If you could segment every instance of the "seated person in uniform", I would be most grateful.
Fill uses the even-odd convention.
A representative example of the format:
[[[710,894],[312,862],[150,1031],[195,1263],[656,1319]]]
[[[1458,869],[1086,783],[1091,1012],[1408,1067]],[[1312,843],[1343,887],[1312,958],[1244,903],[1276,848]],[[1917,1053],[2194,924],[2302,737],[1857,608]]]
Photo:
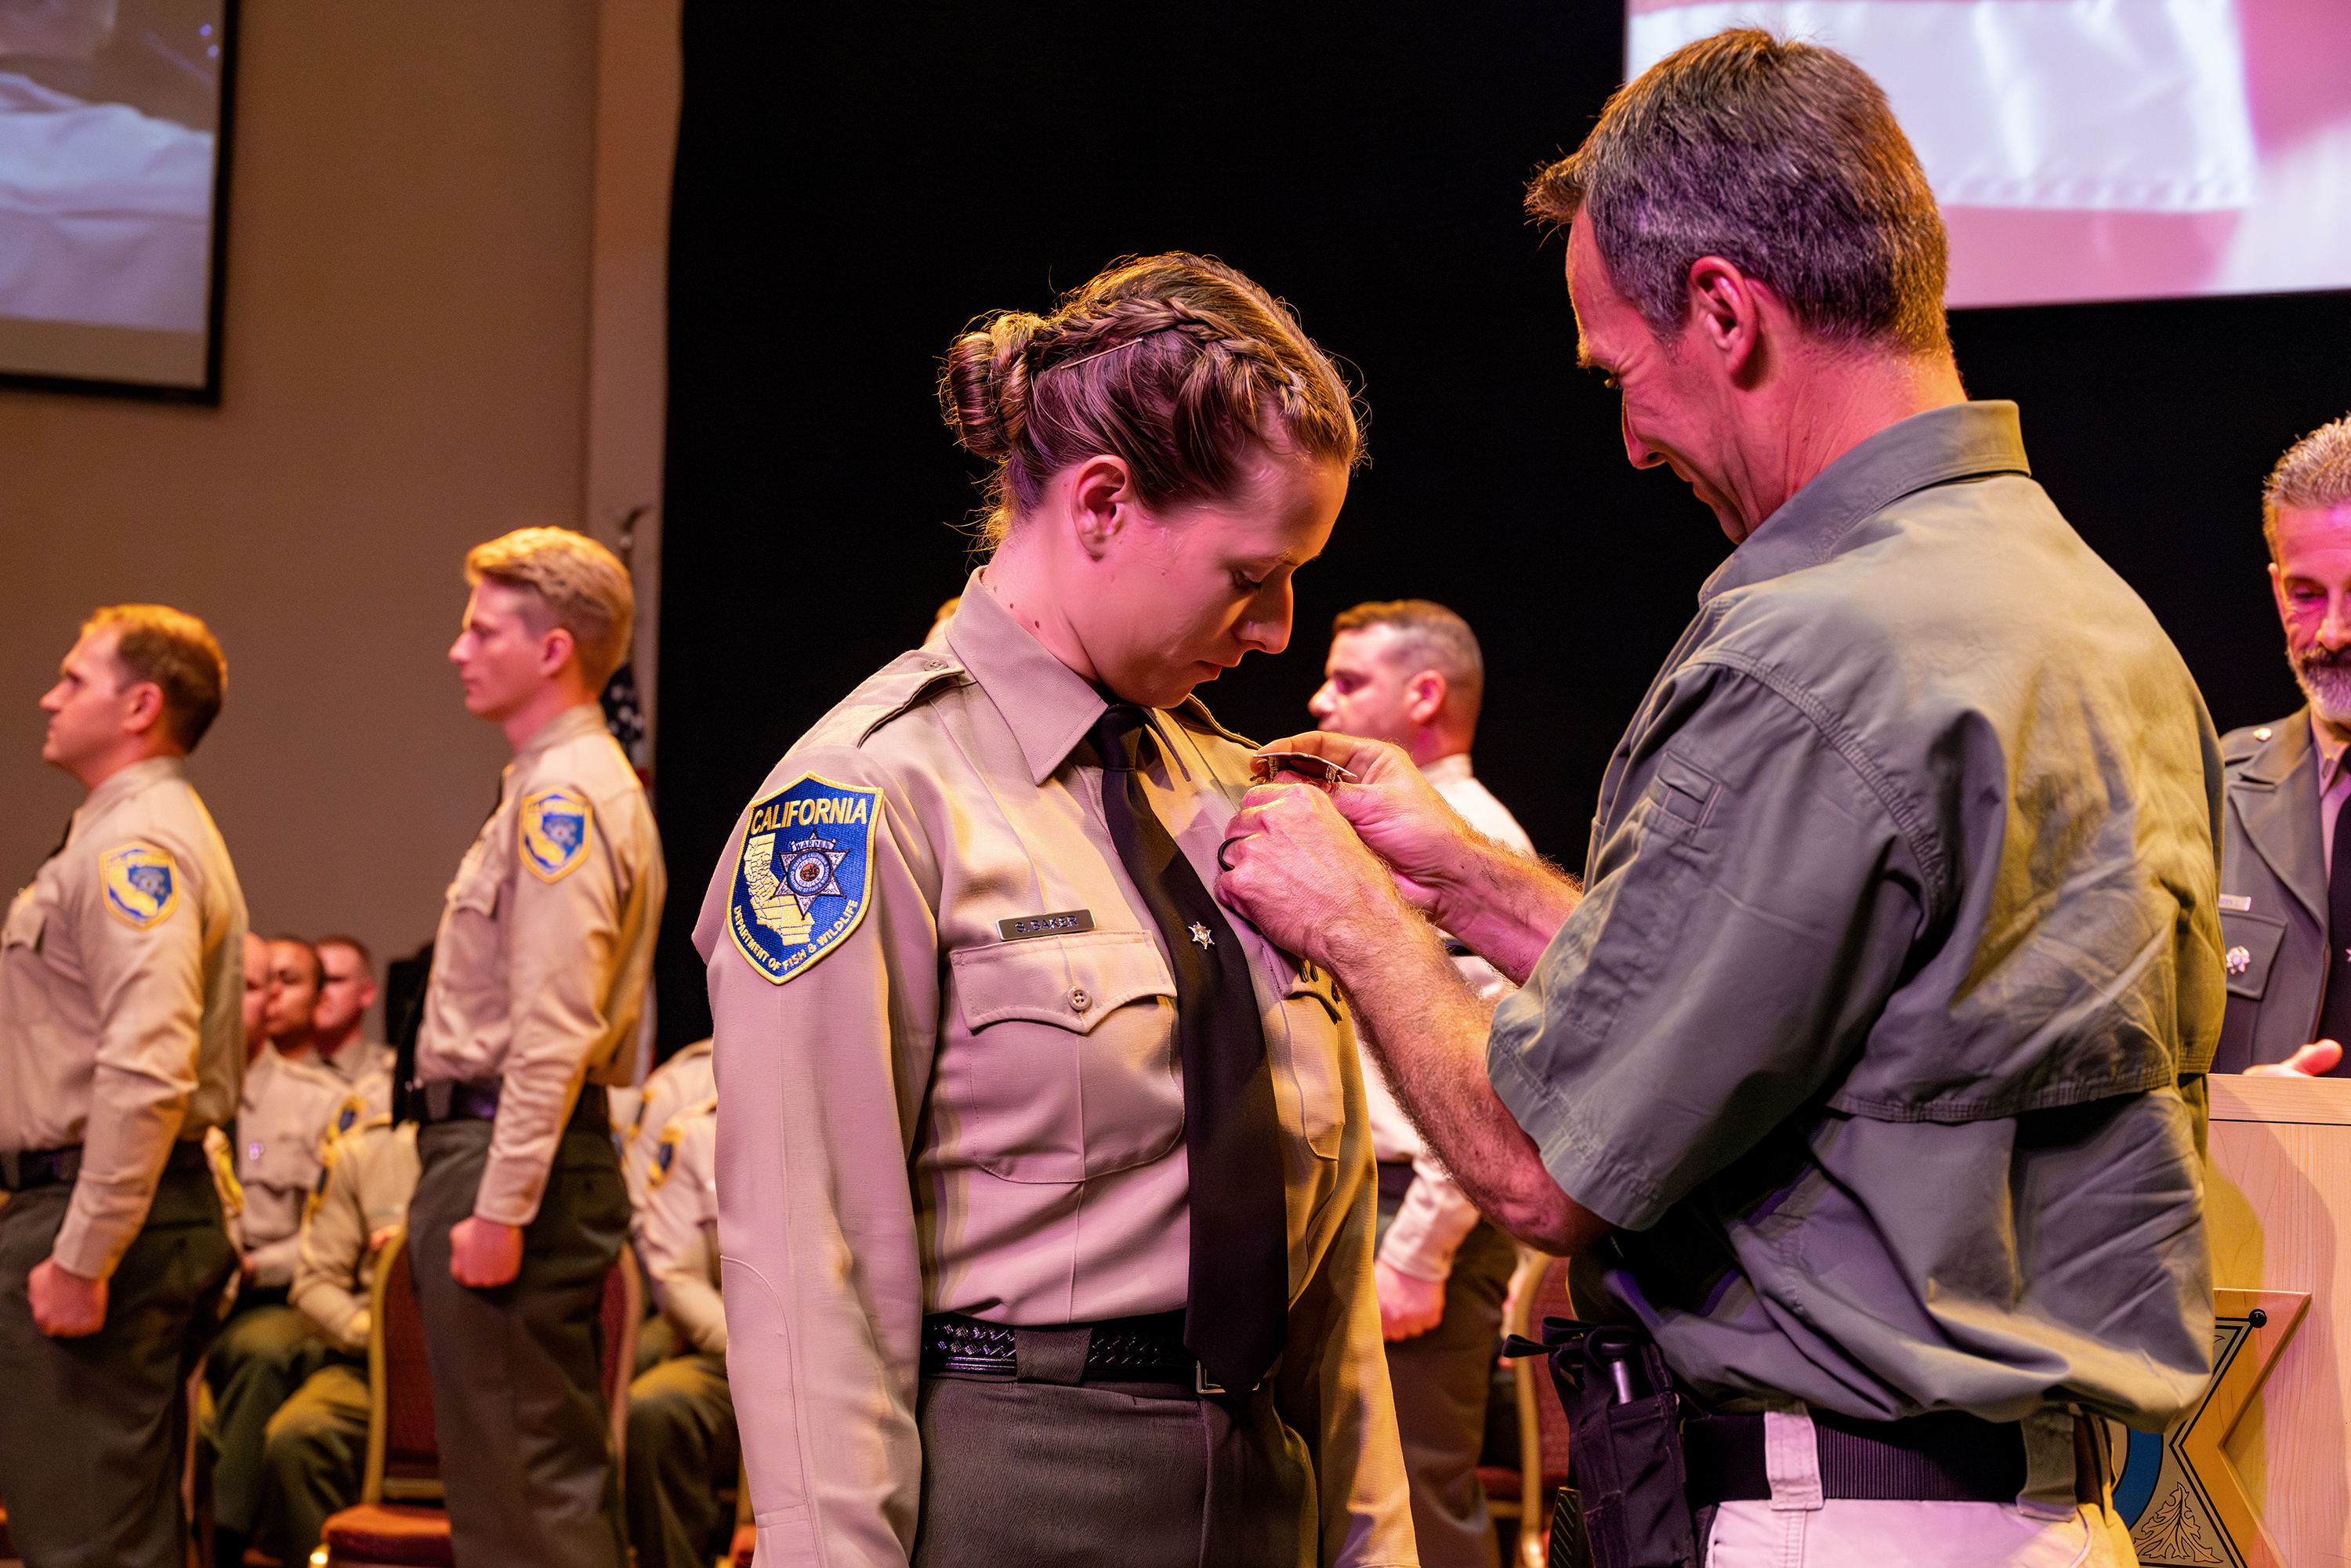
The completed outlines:
[[[631,1231],[647,1288],[649,1317],[640,1331],[634,1368],[639,1375],[691,1346],[675,1334],[670,1319],[663,1313],[663,1286],[644,1250],[643,1228],[651,1187],[648,1178],[674,1118],[715,1093],[712,1040],[705,1039],[683,1047],[649,1074],[625,1120],[615,1124],[621,1142],[622,1172],[631,1205]]]
[[[2220,741],[2227,779],[2220,908],[2229,997],[2214,1071],[2342,1076],[2351,1071],[2340,1044],[2351,1031],[2351,857],[2336,852],[2351,820],[2341,809],[2351,790],[2346,749],[2351,749],[2351,416],[2313,432],[2287,452],[2270,475],[2262,492],[2263,529],[2271,557],[2269,575],[2285,635],[2288,662],[2307,700],[2304,708],[2271,724],[2233,731]]]
[[[692,1568],[708,1563],[726,1542],[713,1536],[733,1523],[716,1501],[716,1488],[733,1483],[740,1462],[740,1448],[726,1369],[726,1325],[719,1288],[716,1173],[716,1097],[714,1093],[672,1118],[654,1142],[646,1168],[646,1199],[637,1211],[638,1248],[649,1285],[657,1292],[681,1353],[637,1376],[630,1389],[623,1493],[631,1543],[641,1568]]]
[[[319,938],[315,945],[320,973],[311,1023],[311,1048],[318,1061],[349,1086],[366,1087],[371,1114],[388,1112],[393,1051],[366,1031],[367,1014],[379,997],[370,950],[356,937],[336,935]]]
[[[269,989],[264,1010],[264,1029],[273,1048],[280,1057],[317,1063],[312,1049],[315,1015],[323,976],[319,954],[306,939],[281,936],[269,940]]]
[[[393,1127],[388,1113],[377,1113],[335,1141],[301,1231],[291,1303],[308,1318],[327,1348],[316,1370],[266,1422],[264,1500],[256,1540],[265,1551],[288,1565],[307,1562],[330,1514],[359,1501],[370,1412],[367,1356],[371,1321],[370,1294],[380,1253],[392,1231],[402,1223],[418,1176],[414,1124]]]
[[[223,1561],[235,1563],[257,1518],[261,1503],[263,1445],[266,1421],[322,1362],[327,1347],[305,1316],[287,1304],[298,1254],[301,1215],[320,1173],[319,1151],[345,1088],[333,1074],[308,1059],[307,1047],[317,988],[317,956],[306,941],[282,936],[268,943],[269,979],[263,1003],[263,1035],[250,1036],[233,1153],[241,1211],[228,1225],[238,1253],[242,1282],[231,1315],[204,1367],[215,1408],[214,1483],[215,1530]]]

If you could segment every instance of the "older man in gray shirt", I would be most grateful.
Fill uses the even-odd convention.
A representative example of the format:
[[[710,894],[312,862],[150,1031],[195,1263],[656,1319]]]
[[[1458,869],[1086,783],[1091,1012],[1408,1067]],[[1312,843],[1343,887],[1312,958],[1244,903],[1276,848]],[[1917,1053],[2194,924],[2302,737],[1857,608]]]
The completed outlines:
[[[2092,1463],[2076,1468],[2076,1411],[2158,1428],[2201,1393],[2213,1326],[2199,1171],[2203,1084],[2223,1008],[2216,897],[2217,741],[2192,680],[2147,608],[2075,536],[2029,475],[2013,404],[1965,402],[1943,325],[1944,233],[1919,166],[1874,82],[1838,54],[1740,30],[1687,47],[1620,92],[1580,152],[1536,181],[1530,205],[1563,224],[1583,362],[1622,389],[1627,456],[1687,478],[1736,542],[1609,764],[1582,889],[1479,841],[1392,747],[1320,734],[1278,743],[1343,762],[1360,784],[1262,787],[1232,825],[1219,894],[1339,977],[1399,1093],[1461,1186],[1508,1228],[1578,1261],[1581,1310],[1646,1329],[1692,1403],[1687,1504],[1709,1565],[2129,1563],[2133,1555]],[[1525,985],[1490,1020],[1451,978],[1431,919]]]

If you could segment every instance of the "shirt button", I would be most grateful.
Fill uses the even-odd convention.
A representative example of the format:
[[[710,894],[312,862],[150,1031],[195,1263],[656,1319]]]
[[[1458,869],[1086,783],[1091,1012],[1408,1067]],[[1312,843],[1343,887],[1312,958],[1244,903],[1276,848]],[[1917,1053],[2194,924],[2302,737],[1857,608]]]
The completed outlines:
[[[1083,988],[1072,988],[1068,994],[1068,1000],[1072,1009],[1081,1014],[1090,1009],[1092,1004],[1092,999],[1089,991]]]

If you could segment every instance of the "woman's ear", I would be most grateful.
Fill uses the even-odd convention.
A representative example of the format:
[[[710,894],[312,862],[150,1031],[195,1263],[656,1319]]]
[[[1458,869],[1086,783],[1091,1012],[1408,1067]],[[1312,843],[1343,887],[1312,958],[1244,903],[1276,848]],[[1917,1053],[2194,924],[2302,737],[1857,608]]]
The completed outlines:
[[[1069,489],[1071,519],[1080,546],[1092,559],[1101,559],[1125,525],[1137,500],[1127,464],[1117,456],[1105,455],[1086,459],[1071,471]]]

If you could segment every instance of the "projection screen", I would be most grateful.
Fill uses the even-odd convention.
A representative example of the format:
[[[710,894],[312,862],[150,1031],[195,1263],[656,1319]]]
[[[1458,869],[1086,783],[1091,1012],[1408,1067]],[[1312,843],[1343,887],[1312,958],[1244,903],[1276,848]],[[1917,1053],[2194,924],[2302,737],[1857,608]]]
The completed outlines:
[[[1885,87],[1941,202],[1952,245],[1948,304],[1967,307],[2351,287],[2351,0],[1630,0],[1627,21],[1627,78],[1684,44],[1740,24],[1834,47],[1855,57]]]
[[[0,0],[0,382],[207,401],[217,398],[218,256],[234,0]]]

